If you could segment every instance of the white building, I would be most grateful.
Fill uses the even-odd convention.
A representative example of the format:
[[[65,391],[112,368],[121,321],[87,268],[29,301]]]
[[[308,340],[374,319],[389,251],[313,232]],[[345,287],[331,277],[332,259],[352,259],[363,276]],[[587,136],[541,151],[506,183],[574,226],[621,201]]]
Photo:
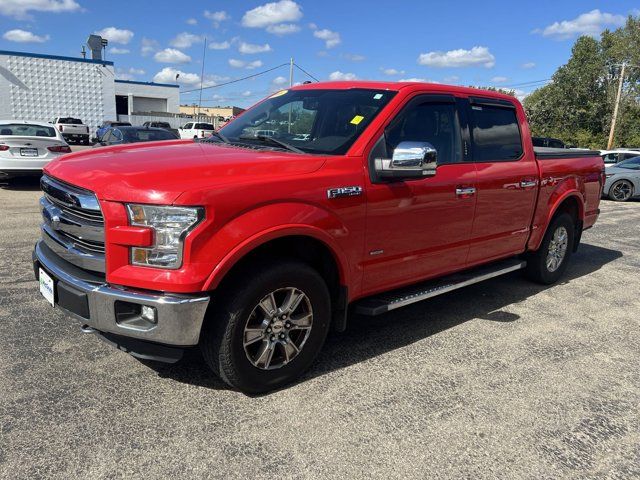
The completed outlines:
[[[118,120],[117,115],[129,115],[135,112],[156,112],[179,113],[179,90],[178,85],[125,81],[115,79],[113,62],[107,61],[0,50],[0,119],[51,121],[55,118],[68,116],[82,119],[93,132],[104,120]]]

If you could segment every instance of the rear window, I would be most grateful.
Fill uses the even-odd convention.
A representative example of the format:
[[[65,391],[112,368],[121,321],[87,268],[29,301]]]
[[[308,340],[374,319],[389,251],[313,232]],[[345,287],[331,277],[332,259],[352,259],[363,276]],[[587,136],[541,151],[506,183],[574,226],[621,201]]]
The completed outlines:
[[[176,139],[176,136],[172,133],[168,131],[164,130],[123,130],[126,140],[130,142],[136,142],[155,141]]]
[[[58,123],[65,124],[71,124],[82,125],[82,121],[79,119],[74,118],[70,117],[61,117],[63,118],[59,118]]]
[[[0,136],[21,136],[44,137],[49,137],[51,138],[56,137],[56,131],[54,127],[28,124],[0,124]]]
[[[513,161],[519,159],[523,152],[518,123],[515,110],[511,108],[486,105],[472,105],[471,110],[471,116],[474,147],[474,161],[478,162],[501,161]]]
[[[213,126],[212,124],[202,123],[197,123],[194,128],[200,130],[214,130]]]

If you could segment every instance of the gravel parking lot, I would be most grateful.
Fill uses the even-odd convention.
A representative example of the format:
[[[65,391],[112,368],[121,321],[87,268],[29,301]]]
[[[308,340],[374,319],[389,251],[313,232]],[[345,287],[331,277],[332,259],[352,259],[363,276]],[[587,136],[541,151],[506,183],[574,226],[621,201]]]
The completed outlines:
[[[39,295],[31,264],[31,249],[38,236],[37,181],[19,181],[0,191],[0,478],[274,478],[559,478],[640,478],[640,202],[619,204],[604,200],[599,223],[585,234],[579,253],[575,255],[563,283],[548,288],[529,283],[517,273],[489,281],[377,318],[351,318],[347,333],[331,335],[318,362],[301,382],[279,392],[253,398],[228,389],[201,365],[197,353],[175,366],[145,363],[109,347],[94,336],[81,334],[77,323],[50,308]]]

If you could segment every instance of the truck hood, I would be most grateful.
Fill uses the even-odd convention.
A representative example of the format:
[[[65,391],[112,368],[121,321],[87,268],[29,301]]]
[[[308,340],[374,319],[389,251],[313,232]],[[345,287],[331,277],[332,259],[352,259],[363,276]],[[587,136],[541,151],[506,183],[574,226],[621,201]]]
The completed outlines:
[[[102,200],[159,204],[171,204],[184,192],[226,184],[254,181],[264,182],[269,178],[273,178],[310,173],[320,168],[325,160],[321,157],[265,149],[257,150],[214,143],[196,143],[191,140],[170,141],[145,143],[91,149],[62,156],[47,165],[45,173],[65,182],[93,191]]]

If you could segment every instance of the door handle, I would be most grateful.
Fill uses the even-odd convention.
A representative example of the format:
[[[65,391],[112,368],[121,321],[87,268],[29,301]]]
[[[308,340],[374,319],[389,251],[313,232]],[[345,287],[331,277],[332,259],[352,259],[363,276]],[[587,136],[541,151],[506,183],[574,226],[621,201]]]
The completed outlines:
[[[533,179],[523,179],[520,183],[520,187],[522,188],[526,188],[535,187],[537,184],[537,180]]]
[[[460,198],[467,198],[473,196],[476,192],[476,188],[474,187],[457,187],[456,190],[456,195]]]

